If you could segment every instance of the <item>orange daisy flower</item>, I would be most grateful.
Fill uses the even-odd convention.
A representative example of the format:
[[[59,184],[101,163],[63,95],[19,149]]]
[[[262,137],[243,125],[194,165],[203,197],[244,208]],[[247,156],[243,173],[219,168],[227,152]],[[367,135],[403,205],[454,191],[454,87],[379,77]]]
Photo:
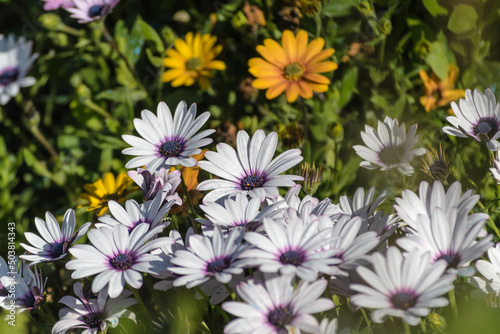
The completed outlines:
[[[465,91],[461,89],[453,89],[458,78],[459,68],[455,65],[451,63],[448,67],[448,76],[445,81],[440,80],[435,73],[432,73],[431,78],[424,70],[420,70],[419,73],[424,85],[425,95],[420,98],[420,102],[427,112],[433,109],[443,106],[448,105],[449,103],[465,97]]]
[[[290,30],[284,30],[282,37],[281,44],[271,39],[264,40],[264,45],[258,45],[256,50],[264,58],[253,58],[248,61],[249,72],[256,77],[251,86],[259,89],[266,89],[266,99],[274,99],[285,91],[288,103],[294,102],[299,95],[306,99],[313,98],[313,92],[326,92],[331,80],[318,73],[331,72],[339,67],[334,61],[323,61],[334,53],[334,49],[323,49],[325,42],[323,38],[316,38],[308,44],[308,34],[304,31],[299,31],[295,37]]]

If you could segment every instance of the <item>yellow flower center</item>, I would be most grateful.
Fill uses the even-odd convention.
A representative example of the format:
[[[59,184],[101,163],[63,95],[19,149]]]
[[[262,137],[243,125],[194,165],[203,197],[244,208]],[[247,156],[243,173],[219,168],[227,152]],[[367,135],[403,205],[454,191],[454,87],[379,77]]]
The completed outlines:
[[[194,58],[190,58],[186,63],[186,69],[190,71],[196,71],[202,68],[202,58],[198,57],[192,57]]]
[[[297,81],[301,79],[303,74],[305,70],[303,66],[298,63],[295,62],[288,65],[284,68],[284,76],[287,80],[292,81]]]

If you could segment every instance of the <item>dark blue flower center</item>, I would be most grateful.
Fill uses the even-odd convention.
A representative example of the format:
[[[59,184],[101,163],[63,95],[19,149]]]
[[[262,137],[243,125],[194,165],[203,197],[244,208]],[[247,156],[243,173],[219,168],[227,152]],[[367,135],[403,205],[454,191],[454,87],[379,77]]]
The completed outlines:
[[[19,73],[18,69],[17,68],[13,68],[5,71],[0,74],[0,86],[6,86],[17,80]]]
[[[24,297],[24,303],[27,308],[35,308],[35,304],[36,300],[33,294],[31,293],[30,293]]]
[[[53,258],[57,258],[61,256],[63,253],[64,247],[64,243],[61,242],[53,245],[51,251],[51,255]]]
[[[408,292],[401,292],[394,294],[390,299],[390,300],[393,305],[393,307],[398,309],[405,310],[412,307],[416,305],[418,297]]]
[[[384,163],[388,165],[390,165],[397,164],[401,162],[401,155],[402,153],[399,146],[389,146],[388,147],[384,147],[379,153],[379,159]]]
[[[173,157],[178,157],[182,152],[184,148],[184,144],[183,142],[178,140],[173,140],[175,141],[168,141],[163,144],[162,145],[159,150],[160,154],[168,158]]]
[[[253,190],[253,189],[261,187],[265,182],[265,178],[261,175],[253,174],[254,175],[249,175],[244,177],[240,182],[241,188],[243,190]]]
[[[88,12],[89,17],[93,18],[96,17],[101,16],[102,12],[102,11],[104,7],[103,5],[93,5],[89,10],[89,14]]]
[[[96,328],[100,329],[101,320],[99,316],[92,312],[84,316],[84,321],[90,329],[91,328]]]
[[[444,259],[448,264],[447,268],[457,268],[461,260],[459,255],[457,254],[442,254],[437,260]]]
[[[488,141],[498,132],[499,128],[498,124],[494,119],[490,118],[482,118],[474,128],[474,132],[477,137],[482,141]]]
[[[114,268],[120,270],[124,270],[128,269],[133,265],[134,261],[134,259],[128,254],[120,254],[110,260],[110,265]]]
[[[299,266],[303,263],[304,259],[304,255],[300,252],[290,250],[284,253],[280,256],[280,261],[284,264],[290,264],[295,266]]]
[[[288,306],[284,306],[286,307],[279,307],[275,309],[268,314],[268,319],[271,324],[275,326],[276,329],[281,329],[285,328],[286,325],[290,324],[294,317],[293,310]]]
[[[230,263],[230,259],[228,258],[219,258],[221,259],[217,259],[207,265],[207,271],[214,273],[219,273],[223,271],[225,269],[229,267]]]

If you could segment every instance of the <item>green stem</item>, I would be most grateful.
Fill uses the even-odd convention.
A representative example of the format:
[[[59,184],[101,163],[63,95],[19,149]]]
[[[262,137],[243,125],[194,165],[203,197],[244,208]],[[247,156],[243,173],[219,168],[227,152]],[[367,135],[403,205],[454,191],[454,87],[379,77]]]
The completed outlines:
[[[449,294],[450,304],[452,309],[453,315],[455,319],[458,319],[458,311],[456,303],[455,293],[453,288],[452,290],[450,290],[448,294]]]
[[[98,105],[90,99],[86,99],[83,103],[84,105],[98,113],[103,116],[110,119],[113,119],[113,116],[110,114],[104,109]]]
[[[489,216],[488,225],[489,226],[492,228],[498,238],[500,239],[500,231],[491,217],[492,216]],[[478,204],[485,213],[487,213],[487,211],[485,207],[480,200],[479,202],[478,200]]]
[[[196,291],[203,297],[205,301],[209,304],[215,309],[216,309],[219,314],[223,317],[227,324],[230,321],[229,318],[224,310],[218,305],[211,305],[210,302],[210,298],[203,292],[201,288],[197,287],[196,286]]]
[[[366,313],[364,309],[363,308],[359,309],[361,310],[363,317],[368,327],[369,329],[370,327],[370,322]]]
[[[58,155],[56,151],[52,145],[50,144],[46,138],[41,132],[37,126],[33,126],[29,128],[32,133],[37,139],[47,150],[51,155],[54,160],[58,160]]]
[[[411,334],[411,329],[408,323],[406,323],[403,319],[402,321],[403,325],[405,334]]]
[[[422,319],[420,322],[420,327],[423,333],[427,333],[426,327],[424,322]]]
[[[145,327],[146,331],[149,327],[152,321],[150,314],[147,309],[141,297],[138,289],[131,288],[130,290],[131,290],[134,296],[137,300],[142,313],[143,313],[146,318],[145,318],[143,322],[145,325]]]
[[[306,143],[309,139],[309,133],[308,114],[308,109],[303,98],[301,97],[299,97],[299,98],[303,113],[304,134],[304,136]]]

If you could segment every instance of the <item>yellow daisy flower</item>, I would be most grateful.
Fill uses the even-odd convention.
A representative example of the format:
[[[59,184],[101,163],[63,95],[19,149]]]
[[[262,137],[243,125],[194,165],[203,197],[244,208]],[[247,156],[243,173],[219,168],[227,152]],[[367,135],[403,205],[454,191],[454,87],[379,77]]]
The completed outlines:
[[[296,101],[298,95],[306,99],[313,98],[313,92],[326,92],[331,80],[318,73],[331,72],[339,67],[334,61],[323,61],[334,53],[334,49],[323,49],[325,42],[323,38],[316,38],[308,44],[308,34],[304,31],[299,31],[295,37],[290,30],[284,30],[282,37],[281,44],[271,39],[264,40],[264,45],[258,45],[256,50],[264,58],[253,58],[248,61],[249,72],[256,77],[252,84],[256,89],[266,89],[266,99],[274,99],[285,91],[288,103]]]
[[[188,32],[185,40],[179,38],[174,41],[174,47],[166,51],[167,56],[164,60],[165,67],[170,68],[162,76],[162,81],[167,82],[172,81],[171,85],[174,87],[183,86],[191,86],[197,80],[199,85],[205,89],[210,86],[209,79],[214,76],[214,70],[225,70],[226,66],[224,62],[220,60],[213,60],[218,56],[222,50],[222,45],[214,46],[218,38],[207,33],[202,36],[199,32],[194,36],[192,32]]]
[[[427,112],[438,107],[445,106],[452,102],[464,97],[465,97],[465,91],[461,89],[453,89],[458,78],[459,70],[457,66],[451,63],[448,67],[448,77],[444,80],[440,80],[438,76],[434,73],[430,76],[424,70],[420,70],[419,73],[424,85],[425,95],[420,98],[420,102]]]
[[[88,201],[88,203],[80,205],[77,207],[88,207],[86,211],[99,210],[96,216],[101,216],[107,212],[108,208],[108,200],[114,200],[119,202],[123,202],[127,199],[127,195],[134,191],[137,188],[127,189],[134,181],[124,172],[119,173],[115,180],[113,173],[109,172],[101,179],[89,184],[85,184],[84,188],[87,192],[80,195],[80,198]]]

